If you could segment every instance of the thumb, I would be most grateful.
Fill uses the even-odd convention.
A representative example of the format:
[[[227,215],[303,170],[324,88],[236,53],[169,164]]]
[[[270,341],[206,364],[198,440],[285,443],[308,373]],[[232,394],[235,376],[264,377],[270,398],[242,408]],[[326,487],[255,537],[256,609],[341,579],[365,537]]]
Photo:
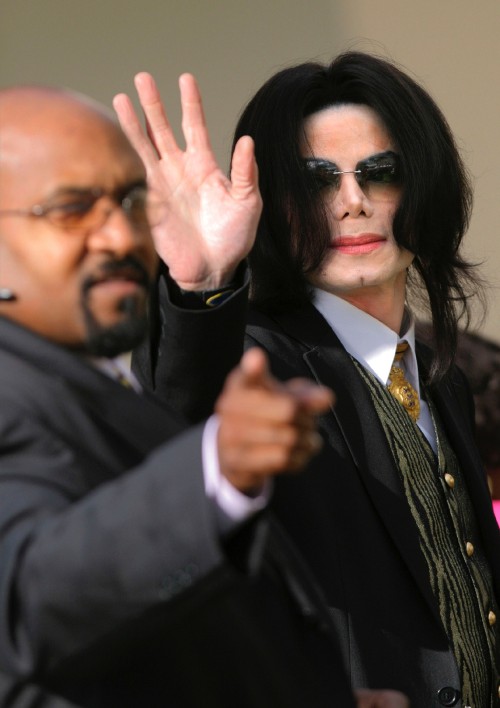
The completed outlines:
[[[258,170],[254,155],[254,143],[251,137],[247,136],[242,136],[238,141],[234,150],[231,162],[231,193],[234,199],[245,199],[252,193],[258,193]]]

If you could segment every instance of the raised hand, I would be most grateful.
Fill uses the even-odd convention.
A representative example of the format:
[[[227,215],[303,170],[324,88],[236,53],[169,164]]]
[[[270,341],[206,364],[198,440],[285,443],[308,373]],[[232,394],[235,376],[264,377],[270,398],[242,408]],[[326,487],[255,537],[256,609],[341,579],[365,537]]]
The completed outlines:
[[[159,225],[153,228],[153,235],[158,253],[163,261],[169,266],[170,274],[182,289],[197,291],[211,289],[227,284],[231,279],[237,266],[247,255],[253,244],[262,207],[252,138],[242,137],[234,150],[229,180],[218,166],[210,145],[200,94],[194,76],[184,73],[179,80],[182,111],[182,127],[187,148],[183,151],[177,144],[153,77],[147,73],[139,73],[135,78],[135,84],[146,120],[147,136],[127,95],[121,93],[114,97],[113,104],[122,128],[144,163],[153,197],[162,200],[166,204],[165,216]]]
[[[326,411],[333,403],[333,395],[331,391],[306,379],[295,379],[285,383],[278,382],[269,373],[266,355],[262,350],[255,348],[245,353],[238,367],[228,376],[224,389],[217,402],[215,409],[220,419],[218,438],[219,464],[222,473],[239,491],[250,492],[260,489],[266,478],[284,472],[293,472],[302,468],[321,447],[321,438],[316,430],[316,416]]]

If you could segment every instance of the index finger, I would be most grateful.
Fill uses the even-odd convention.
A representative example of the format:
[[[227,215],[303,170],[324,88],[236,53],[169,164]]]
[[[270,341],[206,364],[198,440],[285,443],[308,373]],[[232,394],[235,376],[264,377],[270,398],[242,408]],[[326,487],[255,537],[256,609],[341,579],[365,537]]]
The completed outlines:
[[[143,130],[141,124],[130,99],[126,94],[121,93],[116,95],[113,100],[113,106],[118,118],[121,128],[134,148],[141,158],[148,173],[152,171],[158,162],[158,155]]]
[[[253,347],[244,352],[239,367],[246,383],[253,387],[263,388],[267,390],[273,390],[278,387],[278,382],[275,380],[270,371],[268,358],[266,352],[262,349],[258,347]]]
[[[257,347],[253,347],[244,353],[237,367],[231,371],[226,380],[226,389],[238,388],[272,390],[277,389],[277,383],[269,372],[268,360],[265,352],[261,349]]]

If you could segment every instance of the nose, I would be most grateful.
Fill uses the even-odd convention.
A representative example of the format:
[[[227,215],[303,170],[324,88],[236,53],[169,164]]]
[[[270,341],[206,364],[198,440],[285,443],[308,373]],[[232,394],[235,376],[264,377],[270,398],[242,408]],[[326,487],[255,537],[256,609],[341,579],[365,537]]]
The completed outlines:
[[[333,215],[338,220],[348,217],[370,216],[372,213],[372,208],[367,196],[359,184],[354,173],[348,172],[339,175],[339,185],[333,199]]]
[[[110,199],[104,208],[106,216],[103,224],[88,237],[88,249],[106,251],[120,257],[140,251],[148,252],[154,249],[150,228],[147,224],[137,224],[132,221],[121,205]]]

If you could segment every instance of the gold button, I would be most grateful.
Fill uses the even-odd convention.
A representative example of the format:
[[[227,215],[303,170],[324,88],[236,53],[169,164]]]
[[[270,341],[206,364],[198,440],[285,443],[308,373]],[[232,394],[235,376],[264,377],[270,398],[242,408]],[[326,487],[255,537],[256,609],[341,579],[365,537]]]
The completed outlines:
[[[490,611],[488,615],[488,619],[490,626],[491,626],[495,625],[496,621],[496,614],[492,611]]]
[[[466,545],[466,552],[469,557],[470,557],[474,554],[474,550],[475,550],[473,545],[471,542],[467,542]]]
[[[449,488],[453,489],[455,484],[455,480],[453,476],[451,474],[447,473],[444,476],[445,481]]]

